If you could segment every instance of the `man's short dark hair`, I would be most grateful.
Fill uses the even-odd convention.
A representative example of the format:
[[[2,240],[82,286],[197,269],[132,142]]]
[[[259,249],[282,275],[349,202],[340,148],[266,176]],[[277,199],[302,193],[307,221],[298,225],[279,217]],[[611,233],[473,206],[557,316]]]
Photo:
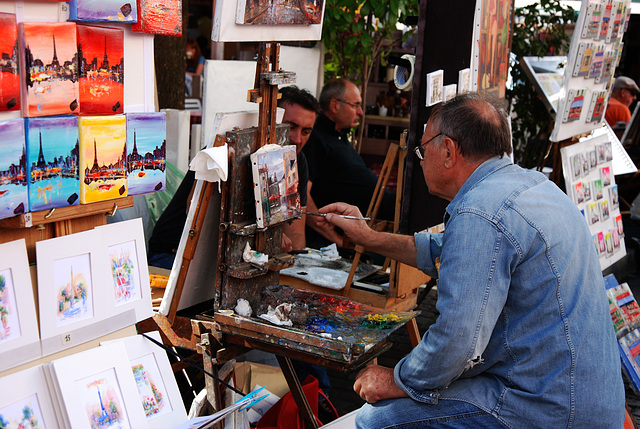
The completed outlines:
[[[456,142],[462,155],[471,159],[484,159],[495,156],[501,157],[505,154],[510,154],[512,150],[510,128],[506,112],[495,99],[480,94],[476,92],[467,92],[437,106],[432,113],[430,119],[438,131],[448,136]]]
[[[323,111],[328,110],[330,105],[331,100],[336,99],[343,99],[346,92],[347,84],[350,80],[343,78],[339,78],[337,79],[333,79],[326,83],[323,88],[320,95],[319,100],[320,106]]]
[[[278,106],[283,107],[287,103],[297,104],[307,110],[313,111],[314,113],[319,114],[320,112],[320,107],[318,102],[314,96],[306,89],[301,89],[294,85],[282,87],[279,91],[282,96],[278,101]]]

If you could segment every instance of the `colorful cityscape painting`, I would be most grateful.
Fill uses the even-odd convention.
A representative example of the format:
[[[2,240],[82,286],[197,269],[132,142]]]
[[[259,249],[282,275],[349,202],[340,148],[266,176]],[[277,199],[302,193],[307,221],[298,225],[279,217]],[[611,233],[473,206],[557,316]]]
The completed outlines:
[[[135,32],[141,32],[166,35],[178,37],[182,36],[182,0],[137,0],[138,10],[138,18],[137,23],[132,24],[131,29]]]
[[[0,122],[0,173],[0,219],[14,216],[28,211],[28,199],[27,176],[24,124],[23,119],[13,119]]]
[[[127,114],[127,140],[128,144],[127,165],[127,176],[128,194],[132,195],[156,192],[165,189],[166,147],[166,113],[160,112],[158,113],[135,113]]]
[[[78,380],[76,384],[79,388],[79,394],[78,398],[84,401],[84,408],[86,411],[89,425],[92,429],[121,428],[126,428],[130,427],[123,404],[122,394],[114,368],[112,368],[98,374]]]
[[[28,182],[30,211],[37,211],[79,204],[80,183],[79,178],[79,159],[78,118],[73,116],[25,118]]]
[[[15,402],[0,409],[0,428],[7,429],[45,429],[44,422],[39,405],[37,395],[33,394],[25,398]]]
[[[301,25],[320,24],[322,20],[323,8],[324,0],[239,0],[239,5],[236,20],[236,24],[273,25],[284,25],[288,24]]]
[[[5,343],[12,339],[20,337],[20,328],[16,304],[13,280],[11,269],[0,270],[0,344]]]
[[[87,203],[123,197],[127,196],[126,157],[127,153],[126,134],[126,119],[124,115],[79,117],[80,155],[80,203]]]
[[[127,1],[119,0],[71,0],[69,3],[69,20],[83,22],[120,22],[133,23],[137,21],[137,7],[136,0]]]
[[[0,34],[4,35],[0,39],[0,111],[5,111],[20,110],[20,89],[19,56],[16,18],[14,14],[0,13]]]
[[[141,294],[140,277],[137,258],[136,241],[129,241],[120,244],[108,247],[109,259],[114,290],[116,305],[121,305],[140,298]]]
[[[153,353],[151,353],[131,361],[132,369],[146,416],[148,419],[171,411],[171,409],[166,392],[166,388],[163,383],[162,377]]]
[[[25,75],[22,87],[22,112],[24,117],[70,114],[78,111],[78,75],[76,23],[20,23],[18,27],[20,44],[21,69]]]
[[[118,114],[123,112],[124,94],[124,31],[120,29],[83,25],[77,25],[78,53],[80,114],[86,115]]]
[[[82,254],[60,259],[54,261],[54,285],[56,292],[56,322],[58,327],[67,324],[93,317],[93,307],[92,303],[93,297],[91,280],[92,282],[90,259],[90,254]]]

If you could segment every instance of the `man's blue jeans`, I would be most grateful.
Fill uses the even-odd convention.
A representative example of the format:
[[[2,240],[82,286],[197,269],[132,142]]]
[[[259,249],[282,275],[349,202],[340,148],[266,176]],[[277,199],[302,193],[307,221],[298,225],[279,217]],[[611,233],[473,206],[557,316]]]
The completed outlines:
[[[438,428],[465,429],[490,428],[503,429],[508,428],[490,414],[466,402],[456,400],[440,399],[436,405],[422,403],[409,398],[401,398],[383,401],[373,404],[365,404],[357,414],[356,423],[358,429],[409,429]]]

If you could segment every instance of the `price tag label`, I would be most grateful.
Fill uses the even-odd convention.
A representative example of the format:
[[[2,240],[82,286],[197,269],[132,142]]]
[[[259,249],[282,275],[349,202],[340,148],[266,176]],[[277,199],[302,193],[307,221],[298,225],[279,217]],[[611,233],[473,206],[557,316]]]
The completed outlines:
[[[61,338],[62,340],[62,344],[64,345],[68,345],[72,343],[72,337],[71,333],[64,333],[66,334],[62,334]]]
[[[33,226],[32,221],[32,213],[28,212],[23,215],[23,218],[25,223],[25,227],[29,228]]]

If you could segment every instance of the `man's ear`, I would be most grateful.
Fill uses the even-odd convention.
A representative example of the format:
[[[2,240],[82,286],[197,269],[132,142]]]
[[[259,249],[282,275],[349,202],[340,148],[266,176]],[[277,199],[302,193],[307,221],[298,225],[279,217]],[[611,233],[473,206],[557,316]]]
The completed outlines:
[[[339,100],[334,98],[330,102],[329,109],[332,113],[336,113],[339,110],[341,103]]]
[[[444,164],[446,168],[452,168],[457,163],[459,155],[461,156],[455,143],[452,139],[447,136],[445,136],[441,143],[442,148],[444,151]]]

